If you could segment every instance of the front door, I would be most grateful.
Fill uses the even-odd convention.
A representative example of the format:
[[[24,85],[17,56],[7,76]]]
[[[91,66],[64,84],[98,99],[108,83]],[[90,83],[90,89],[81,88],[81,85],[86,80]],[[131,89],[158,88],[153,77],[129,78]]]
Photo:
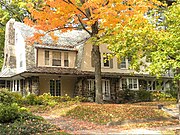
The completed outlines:
[[[102,88],[103,96],[103,100],[110,100],[110,80],[104,79],[102,81]]]
[[[53,96],[61,96],[61,84],[60,80],[50,80],[50,94]]]

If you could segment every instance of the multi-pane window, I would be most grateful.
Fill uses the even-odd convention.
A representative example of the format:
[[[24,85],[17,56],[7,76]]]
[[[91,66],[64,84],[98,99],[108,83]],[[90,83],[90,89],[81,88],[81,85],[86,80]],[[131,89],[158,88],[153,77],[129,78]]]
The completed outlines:
[[[106,53],[104,53],[103,56],[103,66],[106,67],[110,67],[110,62]]]
[[[126,69],[130,66],[131,58],[122,58],[119,68],[122,69]]]
[[[45,51],[45,65],[49,65],[49,51]]]
[[[53,96],[60,96],[61,95],[60,90],[61,92],[61,85],[60,80],[50,80],[50,94]]]
[[[69,67],[69,61],[68,56],[68,52],[64,52],[64,65],[65,67]]]
[[[105,89],[104,87],[104,92],[105,96],[109,96],[110,86],[109,80],[105,80],[104,83],[105,83],[104,85]]]
[[[90,91],[94,91],[95,89],[95,80],[93,79],[89,79],[87,80],[88,82],[88,90]]]
[[[55,66],[61,66],[61,52],[53,51],[52,55],[53,53],[52,65]]]
[[[20,80],[13,80],[13,85],[11,86],[14,86],[10,89],[13,91],[20,91]]]
[[[122,81],[121,82],[122,86],[121,84],[122,88],[122,89],[126,89],[127,88],[131,90],[137,90],[138,88],[138,79],[134,78],[124,78],[120,80]]]
[[[124,58],[121,60],[120,67],[121,68],[127,68],[126,63],[126,58]]]

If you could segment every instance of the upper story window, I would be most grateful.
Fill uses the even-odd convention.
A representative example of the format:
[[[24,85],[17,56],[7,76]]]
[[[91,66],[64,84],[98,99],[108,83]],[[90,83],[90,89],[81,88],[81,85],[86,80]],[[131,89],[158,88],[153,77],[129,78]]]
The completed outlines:
[[[108,54],[109,53],[103,53],[103,67],[113,68],[113,59],[109,59]]]
[[[52,56],[53,56],[52,61],[52,66],[61,66],[61,52],[53,51]]]
[[[127,68],[126,58],[123,58],[120,64],[120,68]]]
[[[110,67],[110,62],[108,58],[107,54],[104,53],[103,56],[103,66],[106,67]]]
[[[45,51],[45,65],[49,65],[49,51]]]
[[[130,65],[131,59],[132,58],[124,58],[122,59],[120,65],[118,62],[118,68],[123,69],[128,69]]]
[[[69,67],[69,59],[68,52],[64,52],[64,65],[65,67]]]

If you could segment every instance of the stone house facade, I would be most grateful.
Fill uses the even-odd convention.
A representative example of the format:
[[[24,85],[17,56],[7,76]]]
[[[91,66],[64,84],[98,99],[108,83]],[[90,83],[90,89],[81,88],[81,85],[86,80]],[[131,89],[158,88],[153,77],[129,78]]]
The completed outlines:
[[[39,95],[45,93],[49,93],[54,96],[68,95],[72,97],[77,96],[83,96],[88,98],[93,101],[95,96],[94,66],[92,59],[92,44],[83,41],[89,38],[88,34],[82,30],[75,30],[62,33],[59,32],[55,33],[59,40],[55,43],[48,34],[41,38],[42,43],[31,43],[27,40],[34,35],[35,29],[32,28],[24,24],[11,19],[6,26],[6,32],[4,52],[4,62],[2,70],[0,74],[0,86],[8,88],[12,91],[16,92],[20,92],[24,95],[31,93]],[[170,73],[166,75],[158,82],[155,77],[151,76],[147,73],[143,72],[136,72],[129,69],[130,59],[125,58],[119,63],[115,57],[110,60],[107,60],[105,54],[111,53],[106,47],[106,45],[100,45],[102,72],[102,80],[103,100],[112,101],[116,100],[118,92],[127,87],[131,90],[137,90],[141,89],[150,90],[165,90],[170,88],[173,75]]]

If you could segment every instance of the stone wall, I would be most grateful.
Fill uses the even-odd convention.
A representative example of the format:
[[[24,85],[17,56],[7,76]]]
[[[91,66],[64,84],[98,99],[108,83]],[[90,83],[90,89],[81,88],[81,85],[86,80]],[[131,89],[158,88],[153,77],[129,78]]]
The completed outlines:
[[[77,81],[76,86],[74,92],[75,90],[74,96],[81,96],[85,97],[90,101],[94,102],[95,100],[95,89],[91,91],[88,90],[88,83],[87,79],[89,78],[81,77],[77,79]],[[110,80],[110,92],[111,96],[109,101],[112,102],[116,102],[117,98],[118,98],[119,86],[119,78],[108,78],[106,79]]]
[[[12,68],[10,69],[16,68],[16,63],[15,48],[15,28],[14,30],[13,26],[15,22],[15,20],[14,19],[10,19],[7,23],[6,25],[5,38],[4,54],[4,61],[3,65],[2,70],[6,68]]]
[[[25,46],[26,54],[26,68],[29,69],[36,66],[35,57],[35,50],[34,46],[28,45]]]
[[[37,94],[35,95],[39,95],[40,92],[39,87],[40,83],[39,85],[39,77],[35,76],[33,76],[32,78],[31,76],[32,82],[32,93]]]

